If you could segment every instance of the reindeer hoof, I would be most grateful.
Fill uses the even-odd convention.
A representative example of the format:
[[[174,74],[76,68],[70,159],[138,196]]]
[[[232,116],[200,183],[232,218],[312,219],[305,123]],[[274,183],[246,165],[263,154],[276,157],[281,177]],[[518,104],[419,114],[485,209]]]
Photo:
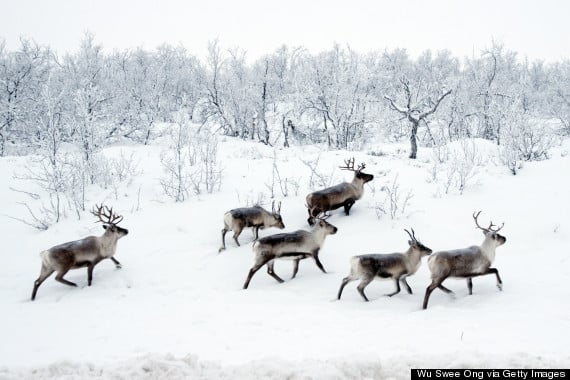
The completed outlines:
[[[121,269],[122,267],[122,265],[120,264],[116,264],[116,269]]]
[[[498,289],[501,291],[503,290],[503,288],[502,284],[497,284]]]

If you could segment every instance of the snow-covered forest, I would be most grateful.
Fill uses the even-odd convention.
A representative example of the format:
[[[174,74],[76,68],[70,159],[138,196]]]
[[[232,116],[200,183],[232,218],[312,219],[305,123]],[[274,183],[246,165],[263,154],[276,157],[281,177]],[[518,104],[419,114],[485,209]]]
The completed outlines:
[[[60,219],[60,213],[83,211],[87,208],[83,188],[91,184],[110,186],[110,163],[97,159],[100,150],[118,141],[147,145],[168,135],[175,149],[162,157],[162,163],[171,176],[163,182],[165,193],[178,201],[187,200],[189,189],[213,191],[221,179],[215,161],[217,136],[229,136],[277,147],[296,145],[319,144],[330,149],[364,150],[370,141],[410,141],[410,158],[416,158],[418,146],[437,147],[466,138],[481,138],[499,145],[503,164],[515,175],[523,161],[544,160],[557,138],[570,133],[570,61],[547,63],[527,60],[498,43],[490,42],[489,48],[471,57],[456,57],[446,51],[434,52],[427,50],[417,58],[411,58],[404,49],[388,50],[360,54],[339,45],[317,55],[311,55],[301,47],[284,46],[254,62],[249,62],[245,52],[237,48],[223,48],[217,40],[209,42],[207,58],[203,62],[180,46],[164,45],[152,51],[134,49],[105,53],[92,34],[86,34],[76,53],[60,56],[30,40],[22,39],[20,49],[10,52],[0,44],[0,155],[24,155],[33,152],[46,159],[40,168],[31,169],[21,176],[40,183],[54,194],[48,216],[34,216],[34,224],[43,228]],[[184,173],[182,165],[203,164],[199,179]],[[128,172],[128,159],[113,164]]]
[[[147,144],[164,132],[159,127],[160,123],[174,122],[177,113],[182,112],[196,123],[214,125],[220,133],[274,145],[325,143],[331,148],[359,149],[370,136],[379,134],[395,140],[409,137],[411,126],[424,130],[418,136],[422,143],[431,146],[465,137],[480,137],[508,146],[517,138],[528,137],[534,119],[555,119],[566,134],[570,129],[570,101],[568,97],[570,78],[569,60],[547,64],[540,60],[530,61],[498,43],[490,42],[488,48],[469,57],[457,57],[446,51],[426,51],[417,58],[411,58],[404,49],[386,50],[361,54],[339,45],[317,55],[311,55],[301,47],[284,46],[254,62],[249,62],[245,52],[237,48],[225,48],[217,41],[210,41],[205,62],[180,46],[163,45],[152,51],[133,49],[104,53],[92,35],[86,35],[76,53],[58,56],[45,46],[23,39],[18,51],[9,51],[0,44],[0,132],[0,154],[24,153],[44,144],[50,130],[57,131],[59,140],[81,146],[86,155],[119,138]],[[543,152],[521,152],[525,159],[534,158]]]
[[[570,294],[564,284],[570,273],[567,248],[570,243],[569,203],[570,133],[570,58],[555,62],[527,59],[497,41],[468,57],[428,50],[416,57],[403,48],[360,53],[338,44],[316,55],[298,46],[283,46],[254,61],[243,50],[212,39],[203,58],[179,45],[107,51],[92,34],[85,34],[77,51],[63,55],[23,37],[17,50],[0,43],[0,224],[8,239],[0,255],[4,263],[0,268],[0,337],[0,379],[32,378],[36,379],[329,378],[408,379],[410,368],[568,367],[570,356],[565,338],[570,328],[565,301]],[[274,268],[286,281],[282,285],[260,270],[246,291],[241,287],[253,262],[252,235],[246,227],[238,247],[228,233],[225,251],[219,252],[224,213],[232,208],[280,203],[285,229],[261,229],[260,237],[307,228],[306,194],[352,179],[352,174],[339,168],[352,157],[374,176],[348,216],[338,209],[327,219],[339,232],[328,237],[320,256],[327,273],[322,274],[311,259],[302,261],[297,278],[290,280],[291,261],[278,261]],[[503,223],[507,242],[497,249],[497,265],[505,285],[499,292],[493,275],[474,278],[473,295],[468,295],[464,280],[445,282],[456,294],[454,299],[436,289],[425,312],[420,306],[431,276],[424,259],[417,273],[408,279],[414,292],[382,297],[393,289],[393,281],[374,281],[366,290],[371,302],[364,302],[351,282],[338,302],[335,297],[353,254],[405,252],[410,226],[432,251],[471,246],[484,240],[471,215],[482,209],[481,223]],[[89,210],[104,202],[122,215],[130,234],[119,241],[116,256],[124,265],[119,269],[106,259],[94,269],[93,286],[88,286],[84,269],[70,271],[65,277],[79,285],[74,289],[48,278],[32,303],[29,296],[42,262],[38,253],[60,243],[102,233]]]

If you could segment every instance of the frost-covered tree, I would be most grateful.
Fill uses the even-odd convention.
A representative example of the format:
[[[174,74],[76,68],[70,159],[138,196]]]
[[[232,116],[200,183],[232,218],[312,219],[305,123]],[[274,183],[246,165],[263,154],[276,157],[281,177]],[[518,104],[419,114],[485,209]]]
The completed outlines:
[[[110,92],[107,64],[100,45],[95,44],[93,35],[87,33],[81,43],[78,54],[66,56],[63,68],[67,82],[66,87],[69,95],[70,107],[71,132],[73,140],[78,147],[82,154],[82,173],[85,177],[85,182],[95,184],[98,169],[97,164],[97,155],[108,133],[105,129],[108,128],[108,114],[109,104],[114,95]]]
[[[365,81],[366,75],[365,66],[360,63],[359,55],[350,49],[343,49],[336,44],[331,51],[320,54],[313,59],[306,68],[310,80],[305,88],[305,109],[313,115],[322,127],[328,146],[347,149],[351,143],[361,139],[365,136],[364,131],[365,124],[369,119],[370,88]]]
[[[570,135],[570,60],[567,59],[560,63],[555,63],[551,69],[549,86],[546,90],[547,103],[546,107],[547,113],[561,122],[565,134]]]
[[[228,116],[226,108],[226,85],[224,76],[225,74],[226,59],[217,40],[208,42],[207,70],[205,85],[205,91],[206,95],[201,108],[201,117],[204,122],[211,122],[219,125],[224,134],[228,135],[237,136],[238,132],[235,127],[231,122]]]
[[[38,110],[37,104],[40,100],[41,89],[47,78],[50,68],[50,60],[53,58],[49,49],[40,46],[34,42],[26,39],[21,39],[20,49],[14,52],[7,51],[4,41],[0,41],[0,156],[4,155],[6,142],[10,141],[20,144],[33,144],[36,140],[37,129],[34,124]]]
[[[452,90],[444,90],[439,93],[427,93],[422,97],[418,97],[416,91],[418,91],[420,86],[418,83],[415,88],[411,87],[408,77],[402,77],[400,81],[402,92],[400,96],[400,104],[398,104],[398,100],[394,100],[391,96],[385,95],[385,99],[389,102],[391,109],[404,116],[410,125],[410,153],[409,158],[416,159],[417,155],[417,134],[420,123],[426,120],[428,116],[436,112],[440,104],[445,97],[451,94]]]

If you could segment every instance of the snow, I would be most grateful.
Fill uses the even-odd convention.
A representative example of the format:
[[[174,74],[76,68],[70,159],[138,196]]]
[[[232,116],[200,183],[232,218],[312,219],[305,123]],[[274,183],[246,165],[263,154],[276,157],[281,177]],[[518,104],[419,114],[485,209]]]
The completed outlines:
[[[70,271],[65,277],[80,287],[70,288],[49,278],[40,288],[35,302],[28,300],[41,263],[38,253],[54,245],[104,231],[85,213],[80,221],[71,217],[42,232],[4,216],[26,218],[25,209],[16,203],[23,197],[9,188],[24,186],[12,176],[26,165],[26,157],[0,157],[0,175],[5,179],[0,186],[0,219],[5,243],[0,270],[0,379],[187,378],[409,378],[409,369],[426,367],[467,368],[567,367],[570,363],[568,302],[570,215],[569,140],[554,150],[550,160],[526,164],[516,177],[499,165],[495,150],[485,142],[475,141],[485,161],[465,191],[442,194],[428,177],[432,157],[428,148],[420,148],[418,160],[409,160],[403,144],[376,146],[384,155],[368,155],[364,152],[322,151],[316,146],[275,150],[281,176],[299,181],[299,192],[283,198],[275,186],[286,228],[260,230],[260,236],[308,228],[304,197],[309,191],[309,170],[299,159],[319,159],[319,171],[340,180],[350,180],[351,174],[337,169],[344,159],[354,155],[375,178],[347,217],[339,209],[327,220],[339,228],[338,234],[327,237],[319,258],[329,273],[323,274],[310,259],[302,261],[296,279],[289,281],[292,269],[291,261],[276,262],[275,271],[287,281],[280,285],[262,269],[253,278],[248,290],[240,289],[253,262],[251,230],[245,230],[240,237],[241,247],[236,247],[230,232],[226,237],[227,250],[219,254],[223,212],[255,201],[261,193],[268,193],[274,154],[271,147],[228,139],[218,147],[224,175],[220,193],[196,195],[184,203],[174,204],[160,193],[160,147],[115,146],[104,150],[108,157],[134,153],[142,173],[115,198],[109,189],[89,189],[93,203],[105,201],[125,216],[121,225],[131,232],[118,242],[117,258],[124,266],[117,270],[109,259],[96,266],[92,287],[87,287],[85,269]],[[415,294],[402,293],[390,298],[382,296],[394,289],[391,281],[375,281],[365,289],[371,302],[363,302],[353,282],[346,286],[341,301],[335,299],[342,278],[349,273],[351,255],[403,251],[407,248],[405,228],[413,227],[420,241],[435,251],[482,243],[482,233],[475,229],[471,216],[474,210],[483,210],[480,221],[505,222],[506,244],[498,248],[495,263],[504,282],[503,291],[496,289],[494,276],[474,278],[473,296],[468,296],[465,280],[446,280],[446,286],[457,292],[454,298],[437,290],[432,294],[428,310],[420,310],[425,288],[429,283],[429,271],[424,261],[416,274],[407,279]],[[397,174],[402,189],[414,191],[407,213],[392,221],[387,215],[379,219],[374,206],[383,199],[382,187],[391,184]]]

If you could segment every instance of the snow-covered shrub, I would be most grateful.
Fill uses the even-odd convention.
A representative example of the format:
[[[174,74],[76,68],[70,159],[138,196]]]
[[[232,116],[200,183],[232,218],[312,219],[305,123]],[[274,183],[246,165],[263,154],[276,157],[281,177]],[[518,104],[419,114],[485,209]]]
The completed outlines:
[[[312,160],[305,160],[301,158],[300,159],[303,164],[308,167],[310,171],[309,180],[309,188],[312,189],[321,188],[325,188],[331,186],[335,180],[334,173],[335,168],[333,168],[330,174],[324,174],[317,170],[319,164],[320,158],[319,154],[316,159]]]
[[[80,219],[81,213],[85,208],[85,188],[84,173],[76,166],[82,161],[76,153],[58,153],[50,157],[44,155],[32,157],[22,173],[15,174],[13,178],[27,182],[26,189],[33,188],[38,192],[26,191],[12,188],[12,190],[26,195],[29,200],[20,202],[27,210],[29,214],[29,219],[17,219],[37,229],[45,230],[73,212]]]
[[[251,207],[257,205],[261,206],[268,203],[268,199],[269,199],[268,195],[263,192],[256,191],[251,189],[245,193],[241,193],[236,190],[237,204],[242,205],[245,207]]]
[[[503,129],[502,144],[499,155],[503,164],[505,164],[513,174],[516,174],[516,168],[521,166],[519,161],[535,161],[548,159],[548,151],[556,144],[556,138],[553,132],[547,124],[543,123],[534,123],[527,118],[520,117],[508,123],[507,127]]]
[[[188,198],[191,185],[191,167],[193,163],[193,158],[189,142],[190,128],[190,124],[187,116],[179,115],[179,120],[168,127],[167,132],[169,147],[161,153],[160,159],[165,174],[160,180],[161,185],[165,194],[170,197],[176,202],[182,202]]]
[[[435,147],[432,156],[431,164],[428,168],[429,180],[438,184],[438,193],[442,193],[448,194],[454,190],[461,194],[471,183],[478,173],[478,168],[483,165],[483,158],[478,148],[475,140],[469,139],[464,139],[455,144],[454,149],[447,147]]]
[[[190,176],[190,180],[194,194],[198,195],[205,191],[211,193],[220,189],[222,177],[222,168],[217,158],[218,146],[218,140],[216,135],[205,131],[200,131],[192,134],[190,138],[190,157],[192,157],[195,163]]]
[[[139,170],[139,161],[135,159],[134,152],[127,156],[126,156],[122,149],[119,157],[107,158],[101,154],[98,163],[101,171],[98,176],[98,184],[106,189],[111,188],[114,196],[117,201],[119,198],[119,189],[132,183],[133,179],[142,174],[142,170]]]
[[[498,146],[498,156],[502,164],[506,166],[513,175],[516,175],[521,168],[523,167],[523,163],[518,152],[509,145]]]
[[[384,197],[380,202],[376,202],[375,207],[376,214],[379,219],[386,215],[390,217],[392,220],[401,217],[405,216],[406,210],[410,204],[410,200],[414,197],[412,190],[401,190],[398,179],[398,175],[396,175],[391,183],[388,184],[381,187],[381,191],[384,195]]]
[[[202,128],[194,128],[187,113],[180,111],[175,115],[175,122],[167,127],[167,136],[170,146],[161,153],[161,161],[165,174],[160,180],[164,193],[178,202],[182,202],[188,198],[191,192],[197,195],[205,191],[211,193],[220,188],[222,171],[217,158],[217,151],[218,143],[217,136]]]
[[[283,197],[287,197],[292,194],[297,197],[300,185],[298,180],[294,178],[287,177],[283,177],[277,163],[277,154],[274,149],[273,156],[271,179],[271,182],[265,184],[270,193],[270,198],[275,198],[275,192],[276,186]]]

